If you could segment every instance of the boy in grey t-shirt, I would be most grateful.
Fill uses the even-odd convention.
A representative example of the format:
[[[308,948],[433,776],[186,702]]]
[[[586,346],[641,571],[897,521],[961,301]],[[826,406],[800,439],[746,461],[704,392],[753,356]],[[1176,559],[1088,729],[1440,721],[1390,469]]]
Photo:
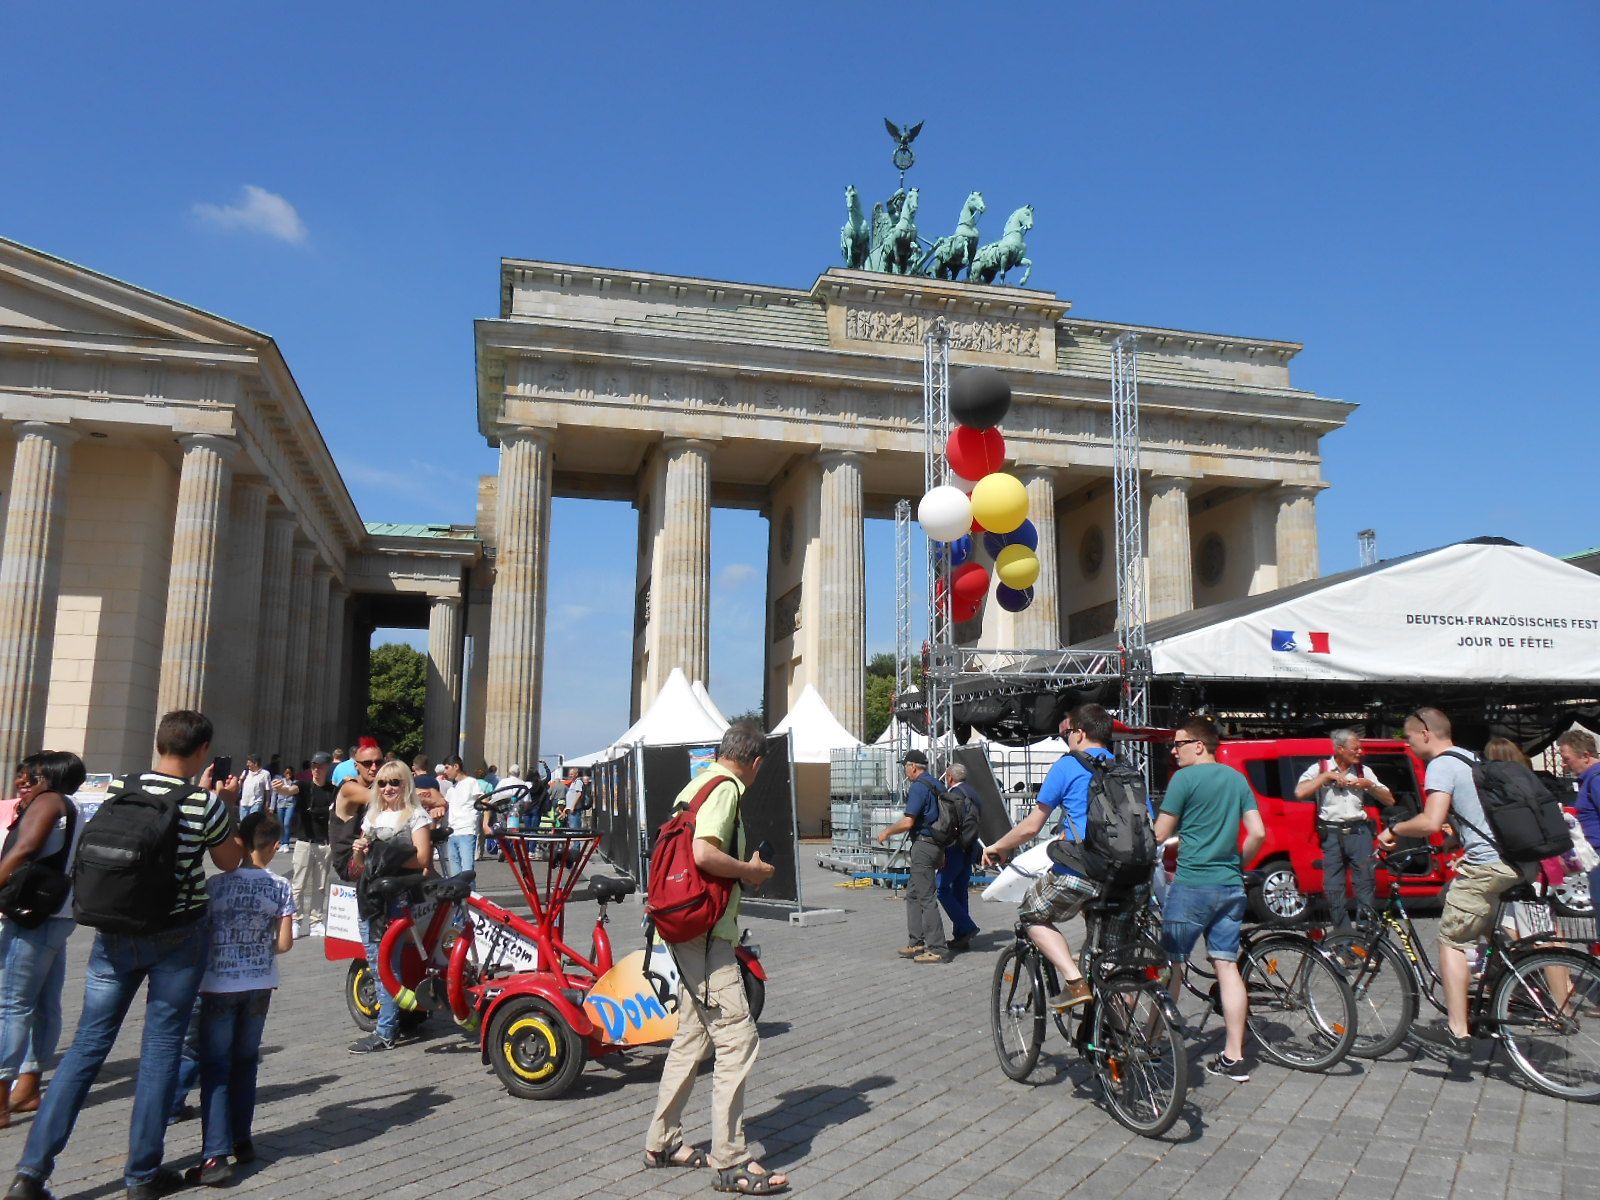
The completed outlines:
[[[1450,886],[1439,926],[1439,963],[1449,1021],[1412,1027],[1415,1035],[1446,1050],[1453,1061],[1470,1061],[1471,1047],[1467,1022],[1471,951],[1492,926],[1499,895],[1527,878],[1525,871],[1503,861],[1487,836],[1488,824],[1471,774],[1475,757],[1455,747],[1449,718],[1437,708],[1422,708],[1406,719],[1403,733],[1409,747],[1427,764],[1424,812],[1379,834],[1379,844],[1391,849],[1399,837],[1428,837],[1449,822],[1462,840],[1465,852]]]

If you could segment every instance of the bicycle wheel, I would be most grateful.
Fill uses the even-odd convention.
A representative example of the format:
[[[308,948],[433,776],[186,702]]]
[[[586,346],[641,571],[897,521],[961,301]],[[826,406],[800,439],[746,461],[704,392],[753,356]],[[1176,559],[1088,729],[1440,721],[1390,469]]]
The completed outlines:
[[[1555,1097],[1589,1101],[1600,1099],[1600,962],[1576,950],[1553,949],[1513,952],[1493,993],[1492,1014],[1512,1065],[1534,1087]]]
[[[1142,1136],[1157,1137],[1166,1132],[1179,1117],[1187,1094],[1187,1055],[1166,990],[1134,973],[1116,975],[1097,989],[1093,1062],[1105,1101],[1116,1121]]]
[[[1036,967],[1038,955],[1012,946],[1002,951],[997,960],[991,991],[991,1022],[995,1048],[1003,1071],[1010,1079],[1024,1081],[1037,1063],[1044,1038],[1046,1006],[1043,985]]]
[[[1372,943],[1353,933],[1329,935],[1323,942],[1323,948],[1345,963],[1358,1011],[1358,1030],[1349,1054],[1357,1058],[1376,1059],[1392,1051],[1400,1045],[1415,1020],[1420,1003],[1414,978],[1404,957],[1384,938]]]
[[[1250,1002],[1247,1023],[1264,1057],[1290,1069],[1325,1072],[1344,1058],[1353,1046],[1358,1029],[1356,1003],[1350,984],[1340,969],[1307,937],[1279,933],[1256,941],[1244,953],[1239,964]]]

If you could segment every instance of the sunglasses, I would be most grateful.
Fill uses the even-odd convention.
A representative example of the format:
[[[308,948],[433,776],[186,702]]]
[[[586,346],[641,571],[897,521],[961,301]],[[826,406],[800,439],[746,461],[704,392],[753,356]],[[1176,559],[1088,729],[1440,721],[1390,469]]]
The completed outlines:
[[[1204,744],[1198,739],[1178,739],[1173,742],[1172,746],[1174,750],[1187,745],[1197,745]]]
[[[380,758],[378,759],[360,760],[356,760],[357,766],[366,769],[374,769],[380,765],[384,761]]]
[[[377,780],[376,786],[381,789],[390,788],[399,789],[403,787],[403,781],[394,779]]]

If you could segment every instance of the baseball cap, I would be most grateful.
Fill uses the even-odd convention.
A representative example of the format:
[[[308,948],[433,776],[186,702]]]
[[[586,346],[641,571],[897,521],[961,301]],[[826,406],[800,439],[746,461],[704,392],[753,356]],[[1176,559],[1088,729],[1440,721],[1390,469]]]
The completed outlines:
[[[327,752],[315,752],[310,760],[313,765],[329,765],[332,761],[331,754]]]
[[[900,761],[903,763],[914,763],[925,767],[929,765],[929,759],[925,753],[916,749],[910,749]]]

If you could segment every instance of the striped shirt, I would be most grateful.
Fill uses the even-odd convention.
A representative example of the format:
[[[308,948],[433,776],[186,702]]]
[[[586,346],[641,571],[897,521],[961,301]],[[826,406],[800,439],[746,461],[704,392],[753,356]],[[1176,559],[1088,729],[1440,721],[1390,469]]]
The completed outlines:
[[[203,860],[205,850],[223,842],[234,833],[234,819],[226,804],[215,796],[183,779],[155,772],[145,772],[132,782],[125,776],[114,780],[110,786],[112,792],[136,788],[150,795],[164,797],[177,792],[182,793],[179,810],[179,841],[176,872],[179,885],[171,914],[174,919],[181,919],[207,906]]]

